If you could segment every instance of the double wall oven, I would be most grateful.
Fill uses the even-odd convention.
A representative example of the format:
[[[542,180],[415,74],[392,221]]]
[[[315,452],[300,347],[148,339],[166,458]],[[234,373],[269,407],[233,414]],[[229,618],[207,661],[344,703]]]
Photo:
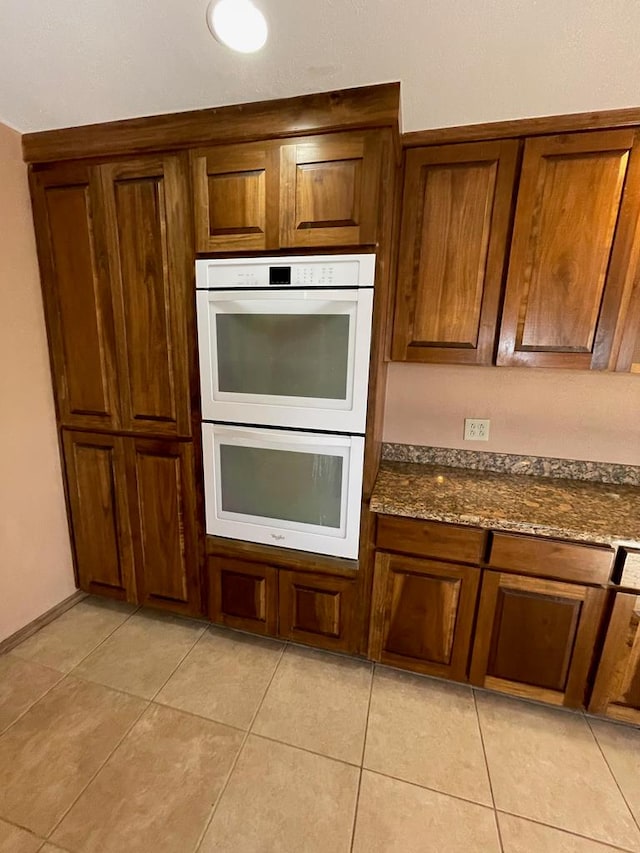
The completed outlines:
[[[375,254],[207,259],[196,261],[197,313],[201,383],[206,525],[209,534],[354,559],[358,552],[375,262]]]

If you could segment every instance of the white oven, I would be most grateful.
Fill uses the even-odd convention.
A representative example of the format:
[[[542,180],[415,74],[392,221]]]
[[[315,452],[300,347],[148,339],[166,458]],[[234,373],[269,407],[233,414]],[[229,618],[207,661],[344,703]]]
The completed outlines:
[[[203,420],[364,434],[365,429],[375,262],[374,254],[200,260],[196,261],[197,312]]]
[[[337,435],[203,423],[203,452],[205,471],[206,530],[209,534],[354,559],[358,556],[364,441],[362,436]]]

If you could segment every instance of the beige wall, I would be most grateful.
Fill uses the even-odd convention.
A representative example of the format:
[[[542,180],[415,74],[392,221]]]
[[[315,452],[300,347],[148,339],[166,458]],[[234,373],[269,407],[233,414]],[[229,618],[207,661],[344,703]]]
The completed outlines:
[[[0,527],[0,641],[72,594],[75,588],[65,512],[44,323],[25,166],[21,161],[20,135],[0,123]]]
[[[640,465],[640,377],[636,376],[580,371],[435,365],[393,364],[389,365],[384,441],[441,447],[600,461]],[[491,422],[489,442],[463,441],[464,417],[490,418]]]

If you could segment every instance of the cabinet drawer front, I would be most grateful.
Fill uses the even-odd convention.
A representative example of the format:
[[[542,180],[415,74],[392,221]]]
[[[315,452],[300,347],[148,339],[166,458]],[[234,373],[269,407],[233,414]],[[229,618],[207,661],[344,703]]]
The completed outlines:
[[[475,528],[436,522],[423,521],[391,516],[379,516],[377,531],[376,542],[379,549],[468,563],[477,564],[482,558],[485,539],[485,531]]]
[[[277,630],[277,571],[275,567],[217,556],[213,556],[208,558],[209,590],[209,617],[214,621],[232,627],[268,635],[275,635]]]
[[[279,633],[282,637],[324,648],[345,651],[355,651],[355,602],[356,580],[297,572],[281,571],[279,577]]]
[[[605,547],[589,546],[508,534],[496,533],[492,537],[492,541],[488,565],[492,568],[498,568],[526,574],[590,584],[603,584],[609,580],[613,566],[614,550]]]

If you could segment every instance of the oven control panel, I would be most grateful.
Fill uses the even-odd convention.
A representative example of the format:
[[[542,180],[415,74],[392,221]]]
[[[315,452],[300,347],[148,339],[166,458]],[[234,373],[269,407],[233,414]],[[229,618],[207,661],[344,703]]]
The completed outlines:
[[[196,260],[196,288],[201,289],[239,289],[274,288],[373,287],[375,271],[375,254],[352,255],[312,256]]]

